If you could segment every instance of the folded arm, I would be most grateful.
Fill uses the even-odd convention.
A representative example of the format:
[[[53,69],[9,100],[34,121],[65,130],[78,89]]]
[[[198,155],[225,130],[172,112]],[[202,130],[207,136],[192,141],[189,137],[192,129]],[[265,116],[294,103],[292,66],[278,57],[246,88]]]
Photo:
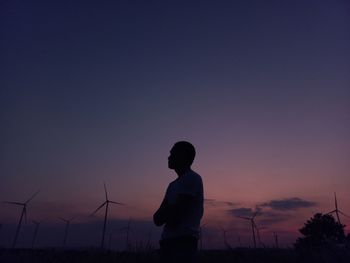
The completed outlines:
[[[156,226],[160,226],[166,223],[167,224],[171,226],[175,226],[181,222],[181,220],[191,207],[191,203],[194,202],[194,196],[187,194],[180,194],[177,199],[175,204],[168,204],[165,199],[163,201],[161,205],[154,215],[153,218],[154,222]]]
[[[155,225],[157,226],[161,226],[166,223],[168,215],[168,205],[165,199],[164,199],[161,204],[160,206],[153,216],[153,220]]]

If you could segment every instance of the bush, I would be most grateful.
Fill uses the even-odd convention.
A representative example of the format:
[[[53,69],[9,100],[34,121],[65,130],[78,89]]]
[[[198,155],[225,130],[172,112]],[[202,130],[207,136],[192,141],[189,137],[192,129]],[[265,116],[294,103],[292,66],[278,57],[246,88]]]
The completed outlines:
[[[333,216],[329,214],[325,214],[317,213],[309,220],[305,223],[303,227],[299,230],[303,237],[299,237],[296,241],[295,248],[300,251],[312,249],[320,249],[326,246],[332,246],[346,243],[345,242],[345,238],[344,229],[345,225],[343,225],[338,222],[336,222]]]

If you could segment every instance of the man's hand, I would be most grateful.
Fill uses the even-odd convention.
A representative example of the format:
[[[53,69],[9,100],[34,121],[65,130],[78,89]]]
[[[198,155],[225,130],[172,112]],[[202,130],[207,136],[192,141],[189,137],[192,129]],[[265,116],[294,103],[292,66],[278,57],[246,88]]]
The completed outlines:
[[[161,226],[166,223],[168,225],[173,227],[179,224],[183,218],[190,208],[191,207],[191,203],[194,202],[194,197],[191,195],[183,194],[178,196],[176,203],[171,205],[168,204],[165,199],[163,201],[161,205],[154,215],[153,220],[156,226]]]

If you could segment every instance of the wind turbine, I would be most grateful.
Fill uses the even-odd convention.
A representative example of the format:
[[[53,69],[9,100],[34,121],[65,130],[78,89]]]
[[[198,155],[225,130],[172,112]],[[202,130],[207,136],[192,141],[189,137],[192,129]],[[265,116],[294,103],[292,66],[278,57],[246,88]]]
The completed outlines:
[[[275,248],[279,248],[278,235],[275,231],[273,234],[274,236]]]
[[[17,241],[19,233],[22,223],[23,217],[25,218],[25,222],[27,222],[27,204],[41,191],[39,190],[33,194],[27,201],[23,203],[17,202],[13,202],[5,201],[5,203],[22,206],[22,210],[21,214],[17,227],[14,240],[12,246],[12,248],[15,248]]]
[[[238,246],[241,247],[242,247],[241,242],[241,238],[239,233],[237,233],[237,238]]]
[[[224,243],[227,249],[232,249],[231,245],[229,243],[227,240],[227,238],[226,233],[229,231],[225,229],[221,227],[220,227],[223,233]]]
[[[265,247],[265,244],[261,241],[260,236],[260,230],[263,230],[267,228],[263,226],[262,227],[258,227],[255,223],[254,221],[255,230],[256,228],[257,238],[258,242],[260,246]]]
[[[108,244],[108,248],[111,252],[112,242],[112,233],[109,233],[109,240]]]
[[[31,222],[35,225],[35,228],[32,241],[32,248],[33,250],[34,246],[36,239],[38,231],[40,224],[40,222],[34,221]]]
[[[334,191],[335,208],[336,209],[332,211],[327,213],[327,214],[331,214],[336,213],[337,219],[339,224],[341,225],[340,216],[339,218],[339,213],[346,217],[350,218],[350,216],[349,216],[345,214],[340,210],[339,211],[338,206],[336,194]]]
[[[66,223],[65,226],[65,231],[64,235],[63,242],[62,246],[65,247],[67,239],[69,227],[72,220],[76,218],[74,217],[73,217],[69,219],[67,219],[59,217],[60,220]]]
[[[90,215],[93,215],[103,207],[105,206],[105,210],[104,221],[102,234],[101,245],[101,249],[105,248],[104,247],[104,243],[105,239],[106,226],[108,213],[109,204],[111,203],[113,204],[124,205],[121,203],[109,200],[108,197],[106,186],[105,182],[104,184],[105,197],[105,201]]]
[[[152,232],[150,229],[148,233],[147,234],[147,238],[146,236],[147,240],[146,245],[146,249],[151,250],[152,246],[151,244]]]
[[[126,227],[123,227],[119,230],[126,230],[126,251],[130,250],[129,249],[129,239],[130,227],[131,219],[129,219],[128,224]]]
[[[257,213],[256,211],[252,217],[248,217],[238,216],[237,217],[242,219],[249,220],[251,223],[252,232],[254,245],[254,248],[256,248],[256,235],[255,231],[257,231],[258,238],[260,239],[260,238],[257,227],[254,221],[255,217],[258,215],[258,211]]]

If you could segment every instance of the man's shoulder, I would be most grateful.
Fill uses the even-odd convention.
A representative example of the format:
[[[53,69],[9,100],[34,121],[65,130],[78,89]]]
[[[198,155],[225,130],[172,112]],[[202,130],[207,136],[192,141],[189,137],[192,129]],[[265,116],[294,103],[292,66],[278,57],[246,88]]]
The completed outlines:
[[[173,187],[177,184],[178,180],[178,178],[172,181],[168,184],[168,188]]]
[[[190,170],[181,178],[182,182],[186,184],[193,184],[197,185],[202,184],[202,179],[200,175],[194,171],[192,170]]]
[[[196,172],[192,170],[189,170],[186,174],[187,178],[191,178],[199,180],[202,180],[201,176]]]

